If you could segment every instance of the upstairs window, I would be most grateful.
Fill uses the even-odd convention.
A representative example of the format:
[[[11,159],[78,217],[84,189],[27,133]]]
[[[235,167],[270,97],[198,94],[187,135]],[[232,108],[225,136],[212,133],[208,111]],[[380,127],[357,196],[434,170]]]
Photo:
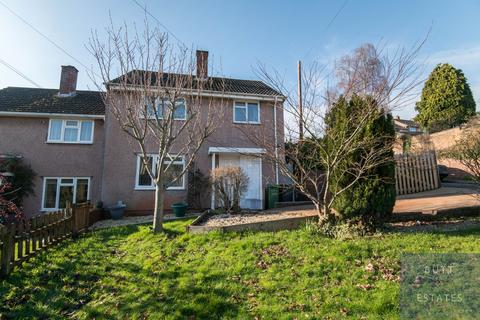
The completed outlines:
[[[147,101],[146,110],[148,120],[149,119],[163,119],[168,116],[169,113],[173,112],[173,120],[186,120],[186,106],[185,99],[180,99],[176,100],[174,106],[172,104],[169,100],[156,98],[154,101]]]
[[[47,142],[58,143],[73,143],[86,144],[93,143],[94,120],[74,120],[54,119],[50,119],[49,123],[49,127],[48,136]]]
[[[259,103],[255,102],[240,102],[236,101],[234,104],[234,123],[260,123],[260,112]]]

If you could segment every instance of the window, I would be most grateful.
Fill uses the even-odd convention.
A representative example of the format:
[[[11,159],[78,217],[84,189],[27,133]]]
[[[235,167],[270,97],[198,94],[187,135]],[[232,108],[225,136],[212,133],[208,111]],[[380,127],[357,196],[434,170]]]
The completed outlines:
[[[45,211],[61,209],[66,207],[67,202],[74,203],[81,203],[89,200],[89,190],[90,178],[87,177],[83,178],[65,178],[49,177],[44,179],[44,184],[42,200],[42,210]]]
[[[173,120],[186,120],[186,104],[185,99],[179,99],[175,101],[174,107],[173,108],[171,102],[166,99],[155,98],[154,101],[148,101],[147,99],[146,106],[146,113],[148,119],[162,119],[167,116],[173,112]]]
[[[155,186],[148,172],[147,167],[151,170],[152,174],[156,175],[157,174],[155,165],[159,156],[155,155],[149,155],[145,162],[142,156],[137,154],[137,163],[136,176],[135,189],[140,190],[154,190]],[[185,187],[185,175],[181,176],[179,179],[175,180],[182,172],[185,166],[184,159],[180,157],[170,157],[169,160],[164,161],[162,167],[164,171],[165,179],[167,182],[167,190],[183,190]]]
[[[234,104],[234,122],[239,123],[260,123],[259,103],[255,102],[238,102],[237,100]]]
[[[58,143],[93,143],[94,121],[90,120],[70,120],[54,119],[50,119],[49,125],[49,129],[47,142]]]

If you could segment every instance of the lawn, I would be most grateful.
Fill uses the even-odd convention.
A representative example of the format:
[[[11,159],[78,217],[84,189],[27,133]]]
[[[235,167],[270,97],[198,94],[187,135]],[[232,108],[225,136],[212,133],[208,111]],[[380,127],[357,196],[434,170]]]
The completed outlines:
[[[0,317],[13,318],[58,319],[62,318],[103,319],[206,319],[214,318],[265,319],[319,318],[334,319],[344,318],[359,319],[398,319],[399,257],[402,252],[480,252],[480,229],[453,233],[386,234],[362,239],[341,241],[325,238],[306,228],[298,230],[273,233],[213,233],[202,235],[193,235],[183,232],[190,221],[166,223],[167,234],[152,235],[148,226],[119,227],[90,233],[75,241],[68,241],[30,261],[24,268],[17,270],[6,280],[0,281]],[[370,262],[374,272],[367,270]]]

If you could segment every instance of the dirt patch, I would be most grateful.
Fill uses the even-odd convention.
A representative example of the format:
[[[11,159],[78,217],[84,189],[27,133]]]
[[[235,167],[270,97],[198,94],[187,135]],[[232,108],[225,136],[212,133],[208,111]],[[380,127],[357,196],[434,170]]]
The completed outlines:
[[[306,217],[317,216],[317,211],[311,206],[297,206],[285,208],[266,210],[262,212],[258,212],[235,214],[230,215],[226,214],[212,216],[200,225],[212,227],[219,227],[242,224],[254,223],[270,221],[281,220],[287,218]]]
[[[472,219],[458,219],[442,221],[412,221],[391,223],[387,224],[393,231],[406,232],[420,232],[441,231],[439,232],[448,231],[458,231],[470,229],[475,228],[480,228],[480,218],[474,218]]]

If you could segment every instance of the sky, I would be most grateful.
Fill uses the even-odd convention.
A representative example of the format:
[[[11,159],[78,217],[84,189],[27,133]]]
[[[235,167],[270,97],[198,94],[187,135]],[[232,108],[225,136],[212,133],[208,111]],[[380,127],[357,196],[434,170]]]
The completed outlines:
[[[81,1],[59,0],[0,0],[0,61],[11,65],[43,88],[58,88],[61,65],[75,65],[79,70],[78,89],[95,89],[82,64],[90,68],[95,66],[95,60],[86,48],[92,31],[97,30],[102,35],[109,22],[110,14],[115,24],[142,25],[146,13],[134,2],[144,5],[161,23],[160,29],[166,28],[175,36],[170,36],[173,42],[177,38],[190,47],[209,51],[211,61],[228,77],[246,79],[257,79],[255,70],[260,63],[283,74],[288,82],[295,83],[297,61],[301,60],[307,65],[315,60],[330,67],[335,60],[348,53],[364,43],[382,44],[390,48],[409,47],[429,36],[418,56],[418,62],[425,69],[425,78],[437,63],[450,63],[455,67],[463,70],[473,91],[478,111],[480,107],[480,1],[476,0],[387,1],[375,0],[302,1],[264,0],[223,1],[215,0],[185,0],[167,1],[129,0]],[[31,87],[34,85],[0,63],[0,88],[15,86]],[[412,118],[415,114],[413,103],[395,112],[403,118]],[[63,49],[63,51],[37,33],[23,21],[8,10],[5,5]],[[150,19],[152,24],[157,24],[156,20]]]

